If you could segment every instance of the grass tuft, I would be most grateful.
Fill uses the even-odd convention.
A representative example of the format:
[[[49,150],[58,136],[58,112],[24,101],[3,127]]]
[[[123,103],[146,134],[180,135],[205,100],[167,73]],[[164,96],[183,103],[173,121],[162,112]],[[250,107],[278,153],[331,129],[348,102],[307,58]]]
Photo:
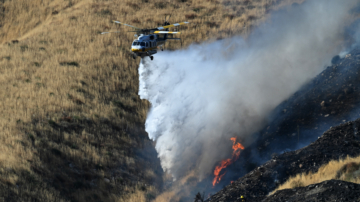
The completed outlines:
[[[295,187],[304,187],[313,184],[319,183],[323,181],[332,180],[330,179],[342,180],[355,183],[360,183],[360,156],[353,158],[347,157],[346,159],[342,159],[337,161],[333,160],[328,163],[329,164],[324,165],[319,168],[318,172],[314,173],[305,173],[299,174],[294,177],[289,178],[286,182],[281,185],[274,191],[270,194],[274,194],[276,191],[284,189],[291,189]]]

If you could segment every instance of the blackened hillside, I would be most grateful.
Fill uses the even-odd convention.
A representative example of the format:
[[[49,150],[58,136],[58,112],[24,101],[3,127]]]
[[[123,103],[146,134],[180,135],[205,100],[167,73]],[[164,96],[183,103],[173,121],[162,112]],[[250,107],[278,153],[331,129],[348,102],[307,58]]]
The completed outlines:
[[[332,65],[328,67],[320,74],[287,100],[277,107],[269,118],[269,124],[257,134],[257,141],[242,152],[241,157],[235,164],[230,167],[223,183],[229,184],[230,180],[235,180],[240,176],[246,175],[214,196],[222,195],[228,200],[233,200],[236,194],[246,193],[257,200],[265,196],[268,192],[273,190],[277,183],[281,183],[287,179],[287,177],[309,170],[316,171],[323,163],[349,155],[356,155],[360,154],[358,150],[347,144],[353,144],[348,142],[339,148],[338,144],[342,145],[339,141],[345,138],[344,129],[340,129],[331,139],[329,135],[333,129],[325,133],[323,138],[317,139],[327,130],[331,127],[358,118],[360,110],[360,94],[358,93],[360,84],[360,76],[358,72],[360,69],[360,49],[355,49],[343,58],[337,56],[333,58]],[[301,161],[301,156],[295,152],[304,151],[311,151],[310,160]],[[325,156],[327,150],[324,146],[325,152],[318,153],[317,149],[323,149],[321,144],[330,146],[329,153]],[[314,147],[315,143],[303,149],[293,152],[289,152],[307,145],[315,140],[319,146]],[[224,194],[230,192],[235,194],[228,198]],[[305,167],[294,169],[294,166],[299,166],[301,163]],[[355,131],[348,131],[348,134],[353,134]],[[264,162],[264,166],[256,167]],[[354,126],[358,122],[350,123]],[[251,186],[257,187],[252,190]],[[341,128],[347,124],[339,126]],[[352,148],[350,151],[346,148]],[[323,142],[327,139],[328,142]],[[221,198],[212,201],[217,201]]]

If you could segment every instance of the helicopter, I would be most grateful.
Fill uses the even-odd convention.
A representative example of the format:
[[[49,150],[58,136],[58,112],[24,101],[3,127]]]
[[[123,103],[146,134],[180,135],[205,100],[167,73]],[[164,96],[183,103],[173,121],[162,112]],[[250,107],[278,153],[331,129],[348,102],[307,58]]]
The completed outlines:
[[[163,26],[155,28],[147,29],[143,29],[127,24],[118,21],[112,20],[113,23],[119,24],[131,27],[135,29],[135,31],[129,31],[132,32],[136,32],[135,37],[138,37],[133,42],[131,48],[133,59],[136,59],[138,56],[142,58],[149,56],[152,61],[154,59],[153,55],[157,53],[158,47],[163,51],[166,40],[181,40],[181,38],[177,38],[169,37],[168,35],[172,36],[176,34],[180,34],[180,32],[169,32],[169,28],[187,24],[190,22],[184,22],[172,24],[169,23],[170,16],[167,21],[165,15],[165,21]],[[103,32],[100,34],[115,33],[120,33],[117,31],[115,32]]]

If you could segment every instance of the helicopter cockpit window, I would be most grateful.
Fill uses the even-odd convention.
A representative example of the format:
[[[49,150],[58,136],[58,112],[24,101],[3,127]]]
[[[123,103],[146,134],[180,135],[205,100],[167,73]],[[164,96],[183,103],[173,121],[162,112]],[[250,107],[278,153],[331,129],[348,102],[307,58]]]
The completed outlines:
[[[148,42],[146,42],[146,47],[148,47]]]
[[[135,45],[139,45],[139,42],[135,42],[137,41],[133,42],[134,47]]]
[[[141,42],[140,44],[141,46],[145,46],[145,42]]]

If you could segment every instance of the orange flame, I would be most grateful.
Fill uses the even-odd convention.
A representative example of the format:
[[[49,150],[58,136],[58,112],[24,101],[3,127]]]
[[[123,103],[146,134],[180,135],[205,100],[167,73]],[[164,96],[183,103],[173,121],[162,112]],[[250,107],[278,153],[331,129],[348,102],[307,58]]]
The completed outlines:
[[[232,158],[230,159],[222,160],[220,163],[220,165],[216,166],[214,172],[214,176],[215,176],[212,183],[213,185],[214,186],[221,181],[222,177],[227,173],[225,172],[221,173],[222,170],[234,162],[239,158],[240,154],[240,149],[243,150],[244,148],[244,146],[239,143],[236,143],[236,137],[233,137],[229,139],[233,142],[232,150],[233,148]]]

